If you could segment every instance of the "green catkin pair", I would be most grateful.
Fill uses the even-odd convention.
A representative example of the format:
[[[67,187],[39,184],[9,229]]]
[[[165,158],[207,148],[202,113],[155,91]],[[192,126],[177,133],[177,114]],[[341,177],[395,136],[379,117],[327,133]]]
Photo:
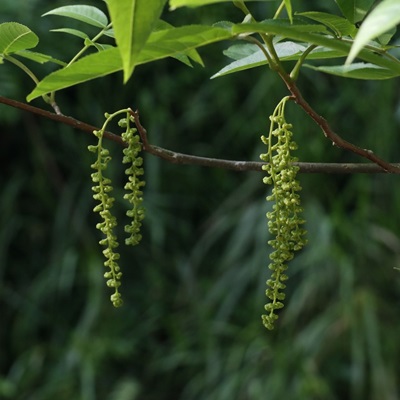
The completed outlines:
[[[131,205],[131,209],[127,211],[127,216],[132,219],[131,224],[125,226],[125,230],[130,236],[124,241],[128,245],[137,245],[141,239],[140,231],[141,223],[145,215],[143,205],[142,207],[143,197],[142,187],[146,184],[140,178],[144,172],[142,167],[143,159],[137,155],[141,150],[140,140],[135,128],[130,126],[134,121],[129,108],[112,114],[105,113],[106,120],[101,129],[93,132],[98,139],[97,145],[88,146],[89,151],[97,154],[97,160],[90,166],[95,171],[90,175],[94,184],[93,188],[93,197],[98,203],[92,211],[100,213],[102,221],[95,226],[103,233],[104,237],[98,242],[105,247],[103,253],[106,259],[104,265],[110,269],[104,273],[108,287],[114,288],[114,292],[110,297],[112,304],[116,307],[120,307],[123,303],[119,288],[121,284],[122,273],[118,264],[120,254],[115,251],[119,244],[114,231],[117,224],[116,218],[111,212],[112,207],[115,200],[111,194],[113,189],[111,180],[105,177],[104,174],[111,159],[109,151],[103,147],[103,136],[108,124],[114,117],[123,113],[127,116],[119,122],[119,126],[126,129],[121,136],[127,146],[123,151],[123,164],[129,164],[125,172],[128,177],[128,182],[124,185],[127,192],[124,197]]]
[[[284,114],[286,102],[291,98],[285,97],[279,103],[270,119],[270,129],[268,137],[262,135],[261,140],[267,146],[268,152],[259,156],[266,164],[262,168],[269,174],[262,180],[266,184],[273,185],[272,192],[266,199],[273,202],[272,211],[266,213],[269,231],[274,238],[267,243],[275,250],[269,255],[270,261],[269,268],[272,272],[271,277],[267,281],[266,295],[271,301],[264,306],[268,314],[262,315],[262,320],[265,327],[271,331],[274,327],[274,323],[278,317],[275,311],[282,308],[285,295],[283,291],[286,287],[285,282],[289,277],[285,274],[287,264],[294,256],[294,252],[300,250],[307,242],[304,237],[306,232],[302,227],[305,221],[301,217],[302,209],[300,205],[300,197],[298,193],[302,188],[296,178],[299,168],[293,164],[298,160],[290,153],[298,148],[293,138],[292,125],[286,122]]]

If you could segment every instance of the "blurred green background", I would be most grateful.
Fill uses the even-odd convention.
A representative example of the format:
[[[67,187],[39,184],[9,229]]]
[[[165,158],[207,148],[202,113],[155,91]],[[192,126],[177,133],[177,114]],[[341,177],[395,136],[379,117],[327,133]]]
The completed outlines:
[[[33,400],[136,400],[248,400],[315,399],[394,400],[400,398],[400,272],[395,269],[400,267],[400,187],[398,175],[301,175],[309,244],[290,265],[286,306],[273,333],[261,325],[268,269],[267,188],[262,182],[262,174],[173,165],[145,154],[145,205],[147,210],[142,243],[134,249],[120,247],[125,306],[113,309],[103,275],[104,269],[91,192],[90,165],[94,156],[86,148],[95,141],[90,135],[0,104],[0,307],[0,399]],[[102,125],[103,113],[129,106],[139,109],[151,143],[188,154],[255,161],[264,150],[258,137],[268,130],[268,117],[279,100],[287,93],[283,84],[264,67],[214,80],[208,79],[227,62],[221,51],[231,44],[223,43],[199,49],[207,67],[188,68],[172,59],[138,67],[131,81],[124,87],[120,73],[57,94],[62,112],[97,126]],[[343,137],[394,162],[399,161],[400,95],[398,80],[377,82],[349,81],[304,70],[298,85],[308,100]],[[61,17],[40,17],[44,12],[72,1],[31,0],[27,1],[0,0],[0,22],[17,21],[30,27],[41,39],[37,50],[65,60],[80,49],[80,40],[58,33],[48,33],[50,29],[74,25]],[[358,158],[332,146],[303,112],[290,104],[287,119],[293,123],[301,161],[362,162]],[[164,19],[176,25],[243,19],[239,11],[228,4],[165,13]],[[33,85],[21,71],[7,64],[0,65],[0,95],[23,101]],[[122,199],[123,168],[118,165],[120,147],[109,143],[115,162],[110,173],[115,182],[115,196]],[[334,2],[296,1],[295,10],[338,11]],[[271,15],[277,2],[250,4],[260,20]],[[41,77],[53,67],[32,65],[32,69]],[[123,225],[125,207],[119,199],[115,207]],[[72,2],[96,5],[104,9],[103,1]],[[38,99],[33,105],[46,108]]]

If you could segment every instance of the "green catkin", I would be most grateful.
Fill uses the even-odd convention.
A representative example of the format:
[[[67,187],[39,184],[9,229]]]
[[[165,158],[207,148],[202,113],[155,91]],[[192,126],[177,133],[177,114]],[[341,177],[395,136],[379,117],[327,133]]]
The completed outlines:
[[[90,175],[94,184],[93,188],[93,197],[98,203],[92,211],[98,212],[102,221],[95,226],[105,235],[98,243],[106,248],[102,251],[106,259],[104,265],[110,269],[104,275],[108,287],[114,288],[114,292],[110,297],[112,304],[116,307],[120,307],[123,303],[119,288],[121,284],[122,273],[118,264],[120,256],[115,250],[118,246],[118,241],[114,231],[117,221],[111,210],[115,200],[111,194],[113,190],[111,180],[106,178],[104,174],[111,159],[109,151],[103,147],[103,136],[109,122],[116,116],[125,113],[127,117],[118,123],[126,129],[121,138],[129,145],[124,150],[123,162],[131,165],[124,171],[128,176],[128,181],[124,188],[130,191],[124,197],[132,205],[132,209],[127,212],[128,216],[132,218],[132,223],[125,226],[125,231],[131,235],[126,240],[126,244],[138,244],[141,238],[140,232],[141,222],[144,217],[144,210],[141,204],[143,200],[143,193],[141,189],[145,184],[138,178],[143,175],[142,158],[138,157],[141,147],[138,135],[134,135],[137,130],[129,125],[134,121],[129,109],[124,109],[112,114],[105,113],[106,120],[101,129],[93,132],[98,139],[97,145],[88,146],[89,150],[97,155],[97,160],[90,166],[95,171]]]
[[[123,303],[118,287],[122,284],[120,280],[122,275],[117,261],[120,256],[115,250],[118,246],[118,241],[114,231],[117,224],[115,216],[111,213],[111,209],[115,200],[111,195],[113,188],[111,184],[111,180],[105,177],[104,173],[107,168],[108,164],[111,160],[108,149],[103,148],[102,141],[105,128],[98,131],[93,131],[98,140],[97,146],[88,146],[89,151],[97,154],[97,161],[90,166],[96,171],[91,174],[92,181],[96,184],[92,188],[94,199],[99,203],[94,207],[93,211],[99,213],[103,221],[95,226],[103,233],[104,238],[99,241],[100,245],[105,247],[103,253],[106,259],[104,265],[109,268],[109,271],[105,272],[104,276],[107,280],[107,286],[114,288],[114,292],[111,296],[111,301],[115,307],[120,307]]]
[[[125,213],[132,219],[130,225],[124,225],[125,232],[129,234],[129,237],[125,239],[125,244],[134,246],[138,244],[142,237],[140,233],[140,229],[145,215],[145,211],[142,205],[143,199],[142,187],[145,185],[145,181],[141,181],[141,176],[145,173],[142,167],[143,163],[143,159],[138,156],[141,150],[140,137],[136,133],[136,128],[130,128],[130,118],[119,121],[119,126],[126,126],[126,131],[122,134],[122,138],[129,146],[123,150],[123,163],[128,164],[128,168],[125,170],[128,180],[124,187],[127,192],[123,197],[131,204],[132,208]]]
[[[272,272],[271,277],[267,281],[266,295],[271,301],[264,306],[268,314],[262,315],[262,320],[265,327],[271,331],[274,327],[274,323],[279,316],[274,312],[283,307],[285,282],[289,278],[285,273],[288,263],[294,256],[294,252],[300,250],[307,242],[305,238],[306,231],[301,227],[305,222],[301,217],[302,209],[300,205],[300,197],[298,193],[302,188],[296,178],[299,168],[292,164],[298,160],[290,153],[298,148],[293,139],[292,125],[287,123],[284,116],[285,105],[290,97],[285,97],[278,105],[270,119],[270,129],[268,137],[262,135],[261,140],[267,146],[268,152],[259,156],[266,164],[262,168],[269,174],[262,180],[266,184],[273,185],[272,192],[266,199],[274,202],[272,210],[266,214],[268,221],[268,230],[274,238],[267,243],[275,250],[269,256],[271,262],[268,267]]]

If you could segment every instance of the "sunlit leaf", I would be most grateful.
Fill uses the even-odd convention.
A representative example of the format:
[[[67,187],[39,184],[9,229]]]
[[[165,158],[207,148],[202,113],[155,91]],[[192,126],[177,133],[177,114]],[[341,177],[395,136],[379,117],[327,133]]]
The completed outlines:
[[[354,59],[362,48],[371,40],[390,30],[398,24],[400,23],[400,0],[384,0],[376,6],[366,18],[360,27],[350,52],[346,61],[346,64],[350,64]]]
[[[127,82],[133,72],[134,67],[137,61],[137,58],[160,16],[166,2],[166,0],[108,0],[107,3],[113,25],[115,37],[123,64],[124,76],[124,82]]]
[[[250,44],[246,44],[245,47],[239,45],[235,45],[228,49],[224,54],[232,57],[240,57],[231,63],[212,76],[211,79],[261,66],[268,64],[264,54],[257,46]],[[281,61],[291,61],[298,60],[303,53],[307,48],[307,43],[283,42],[275,45],[276,51]],[[343,53],[323,47],[317,47],[310,53],[308,55],[307,59],[313,60],[320,59],[328,59],[340,57],[344,57]],[[241,58],[240,55],[244,55]]]
[[[38,44],[39,40],[36,34],[32,32],[29,28],[24,25],[18,23],[12,22],[7,22],[0,25],[0,53],[5,55],[14,53],[18,51],[33,48]]]
[[[318,67],[306,64],[305,66],[314,70],[338,76],[348,78],[371,80],[377,80],[388,79],[393,78],[400,75],[393,72],[387,69],[379,67],[373,64],[365,63],[355,63],[350,65],[328,66],[320,66]]]
[[[101,28],[105,28],[108,24],[108,19],[106,15],[99,9],[93,6],[85,5],[68,5],[70,6],[65,6],[54,9],[42,15],[42,16],[55,15],[62,16],[78,20],[87,24]]]
[[[225,75],[231,73],[242,71],[247,69],[256,67],[268,64],[267,60],[264,54],[257,46],[251,47],[253,48],[247,47],[246,49],[247,53],[253,50],[253,53],[230,64],[211,77],[211,79]],[[281,61],[297,59],[307,48],[304,45],[289,41],[287,42],[279,43],[275,45],[275,50],[278,56]],[[297,55],[298,57],[292,57]]]

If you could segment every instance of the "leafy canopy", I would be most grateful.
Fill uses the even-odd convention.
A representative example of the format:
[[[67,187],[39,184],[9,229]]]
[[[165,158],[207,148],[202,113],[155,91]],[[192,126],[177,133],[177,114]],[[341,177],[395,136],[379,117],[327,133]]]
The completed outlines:
[[[234,5],[247,14],[242,22],[229,22],[212,25],[190,25],[174,27],[160,19],[163,12],[171,12],[180,7],[198,7],[229,0],[170,0],[168,6],[165,0],[106,0],[108,15],[97,7],[86,5],[69,5],[49,10],[42,17],[59,16],[80,21],[83,30],[62,27],[52,30],[83,39],[83,49],[71,61],[59,61],[48,55],[31,51],[39,42],[39,38],[28,27],[14,22],[0,24],[0,59],[26,58],[41,63],[50,61],[63,67],[36,81],[37,85],[27,97],[28,101],[47,94],[122,70],[125,83],[131,78],[136,66],[169,57],[173,57],[190,66],[193,62],[204,65],[197,49],[208,44],[228,40],[236,42],[224,53],[233,60],[212,76],[214,78],[268,64],[268,59],[260,48],[249,42],[249,37],[259,34],[273,37],[275,50],[281,61],[301,61],[301,65],[320,72],[358,79],[386,79],[400,76],[400,62],[395,56],[394,48],[389,44],[400,18],[400,6],[398,0],[384,0],[371,11],[373,0],[336,0],[340,15],[311,10],[303,13],[293,12],[290,0],[283,1],[279,11],[272,19],[257,21],[252,17],[244,1],[233,1]],[[85,24],[99,28],[98,34],[91,39],[85,31]],[[323,65],[325,59],[346,59],[335,64]],[[365,18],[360,27],[355,25]],[[282,14],[284,9],[289,20]],[[109,44],[110,37],[114,44]]]

